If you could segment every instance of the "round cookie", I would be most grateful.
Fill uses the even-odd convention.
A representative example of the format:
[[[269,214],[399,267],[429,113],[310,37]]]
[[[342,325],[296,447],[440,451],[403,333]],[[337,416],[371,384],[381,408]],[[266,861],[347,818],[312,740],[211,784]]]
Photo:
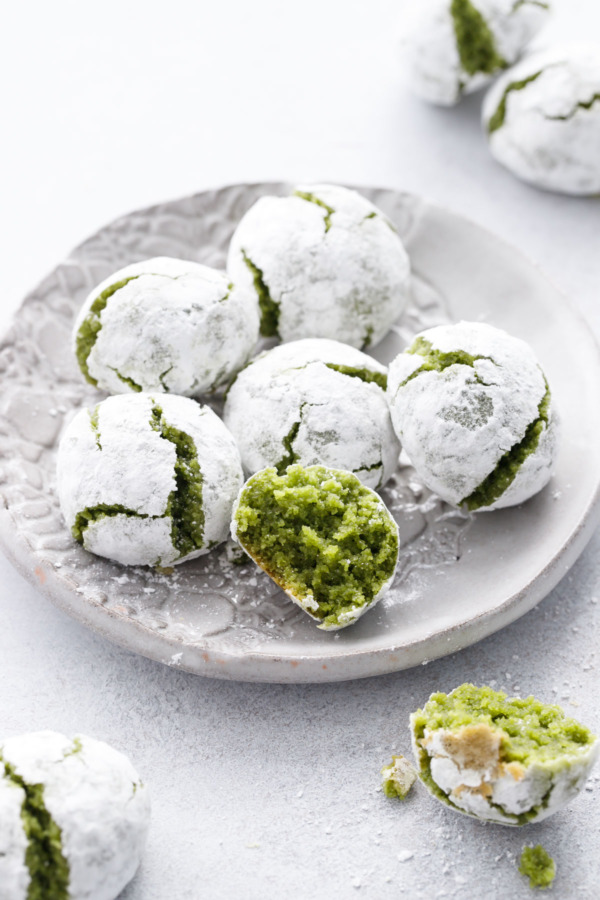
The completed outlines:
[[[501,77],[488,93],[483,106],[483,123],[493,157],[518,177],[540,188],[576,195],[591,195],[600,193],[600,53],[597,47],[575,45],[529,56]]]
[[[228,536],[232,507],[243,480],[240,456],[232,436],[213,411],[186,397],[143,394],[111,396],[93,408],[81,410],[67,427],[59,446],[57,469],[57,488],[63,515],[73,535],[87,550],[124,564],[135,565],[169,566],[205,553]]]
[[[432,328],[418,335],[411,346],[397,357],[389,367],[388,394],[393,424],[407,454],[421,479],[444,500],[456,506],[465,505],[469,510],[494,509],[522,503],[543,488],[551,476],[557,449],[556,418],[547,381],[530,347],[524,342],[488,324],[463,322],[457,324]]]
[[[290,466],[282,476],[272,468],[265,469],[251,477],[240,492],[232,519],[232,536],[258,565],[310,616],[319,622],[319,629],[331,631],[351,625],[378,601],[391,586],[397,566],[399,543],[398,526],[380,497],[349,472],[317,466],[303,467],[297,464]]]
[[[125,393],[133,391],[167,392],[188,396],[212,393],[227,383],[231,377],[249,358],[258,338],[259,321],[258,306],[252,293],[230,283],[225,274],[194,262],[169,258],[155,258],[131,265],[114,273],[91,291],[78,316],[73,333],[75,352],[81,371],[88,382],[110,393]]]
[[[386,396],[387,370],[373,358],[350,346],[325,339],[307,339],[280,345],[259,356],[240,372],[228,393],[224,411],[224,421],[236,440],[246,472],[250,474],[274,465],[280,474],[291,464],[297,462],[305,466],[317,464],[352,471],[367,487],[380,488],[397,468],[400,446],[391,422]]]
[[[433,796],[459,812],[501,824],[517,826],[542,820],[564,806],[582,789],[600,751],[600,742],[586,727],[566,717],[561,707],[545,705],[534,698],[511,698],[490,688],[464,684],[448,694],[434,693],[424,707],[410,716],[412,740],[420,777]]]
[[[149,793],[128,759],[105,743],[79,735],[71,739],[50,730],[11,738],[0,743],[0,896],[9,900],[29,900],[33,898],[60,900],[115,900],[137,871],[145,844],[150,814]]]
[[[420,97],[431,103],[448,106],[456,104],[463,95],[481,88],[497,74],[518,59],[525,47],[545,23],[549,12],[549,3],[532,0],[419,0],[402,16],[401,62],[409,87]]]
[[[288,341],[311,337],[332,338],[359,348],[373,345],[382,339],[407,303],[410,269],[408,256],[393,226],[377,208],[355,191],[332,185],[299,186],[289,197],[262,196],[242,218],[232,238],[226,267],[234,283],[253,291],[260,304],[262,335]]]

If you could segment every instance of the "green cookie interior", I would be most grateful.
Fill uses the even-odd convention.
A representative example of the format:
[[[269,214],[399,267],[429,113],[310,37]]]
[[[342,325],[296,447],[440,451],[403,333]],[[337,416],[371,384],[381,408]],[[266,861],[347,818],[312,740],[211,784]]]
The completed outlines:
[[[452,0],[450,10],[453,21],[457,47],[462,68],[470,75],[478,73],[492,74],[500,69],[506,68],[507,63],[498,52],[493,34],[482,14],[469,0]]]
[[[369,605],[395,571],[398,552],[398,529],[381,501],[351,473],[318,466],[305,467],[292,465],[281,475],[273,468],[263,470],[252,477],[243,488],[235,515],[238,542],[274,581],[300,601],[311,600],[318,605],[309,612],[326,626],[339,626],[341,614]]]
[[[559,706],[545,704],[531,696],[526,698],[510,697],[487,686],[478,687],[467,682],[448,694],[434,693],[423,708],[416,711],[410,719],[418,753],[419,775],[432,793],[445,802],[454,805],[431,776],[431,759],[421,743],[426,731],[447,730],[454,733],[467,726],[486,725],[501,736],[500,761],[504,763],[518,762],[525,768],[536,764],[551,772],[557,772],[588,753],[597,738],[588,729],[573,719],[567,717]],[[536,809],[514,817],[516,824],[523,824],[538,813]]]
[[[26,896],[27,900],[68,900],[70,869],[62,848],[62,832],[46,808],[44,798],[44,786],[40,784],[28,784],[16,771],[14,765],[3,761],[0,754],[0,767],[4,767],[4,777],[22,789],[25,794],[21,809],[21,818],[27,841],[25,856],[25,864],[30,874],[30,882]]]

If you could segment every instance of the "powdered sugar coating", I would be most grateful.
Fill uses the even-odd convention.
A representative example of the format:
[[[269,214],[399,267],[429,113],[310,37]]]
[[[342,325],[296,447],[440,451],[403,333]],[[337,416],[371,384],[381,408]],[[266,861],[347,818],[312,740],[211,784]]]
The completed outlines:
[[[487,94],[483,108],[483,122],[493,156],[503,165],[520,178],[538,187],[575,195],[587,195],[600,193],[600,48],[580,44],[531,55],[502,76]]]
[[[418,759],[425,749],[430,759],[430,775],[455,808],[471,816],[506,825],[518,825],[517,817],[527,813],[529,822],[541,821],[564,806],[582,790],[600,752],[600,742],[597,740],[582,752],[570,754],[566,753],[549,763],[532,763],[527,766],[501,762],[499,752],[500,738],[496,752],[478,765],[466,766],[452,752],[453,740],[458,732],[440,728],[433,731],[425,728],[423,741],[418,745],[411,727],[414,757]]]
[[[74,329],[75,344],[81,326],[98,296],[116,284],[126,282],[107,299],[106,306],[98,314],[101,326],[86,362],[89,375],[97,386],[111,393],[125,393],[139,389],[152,392],[168,392],[188,396],[215,392],[249,359],[258,338],[259,318],[257,301],[250,292],[231,284],[224,273],[194,262],[169,258],[155,258],[131,265],[114,273],[91,291],[79,314]]]
[[[457,362],[439,371],[418,371],[426,359],[418,353],[403,352],[389,365],[388,394],[393,424],[413,465],[424,482],[443,499],[454,505],[461,505],[494,471],[505,454],[525,438],[529,426],[540,418],[540,407],[547,395],[547,382],[533,352],[527,344],[487,324],[463,322],[454,325],[432,328],[418,336],[443,353],[463,352],[475,358],[472,365]],[[524,460],[511,483],[495,501],[480,508],[495,509],[521,503],[542,489],[551,476],[557,448],[556,416],[550,398],[547,409],[547,418],[534,451]]]
[[[400,446],[392,425],[384,389],[373,381],[367,382],[358,375],[344,374],[328,366],[341,366],[385,377],[388,370],[373,358],[350,346],[326,339],[306,339],[281,345],[257,357],[238,376],[228,393],[224,410],[224,421],[236,439],[245,471],[250,474],[271,466],[277,467],[286,457],[305,466],[317,464],[352,471],[367,487],[378,488],[385,483],[397,468]]]
[[[90,522],[83,534],[83,545],[87,550],[125,564],[166,566],[199,556],[227,537],[232,506],[243,480],[240,457],[234,439],[213,411],[188,398],[163,394],[153,395],[144,393],[109,397],[92,410],[82,409],[69,424],[60,442],[57,467],[57,486],[62,512],[70,529],[82,511],[103,505],[122,507],[131,512],[107,515]],[[172,520],[168,510],[171,495],[176,487],[175,467],[177,452],[173,442],[162,437],[152,424],[153,411],[161,408],[163,422],[189,435],[193,441],[202,477],[202,500],[204,527],[202,547],[181,556],[172,539]]]
[[[0,900],[26,900],[28,887],[30,880],[29,872],[25,863],[25,855],[28,843],[23,826],[21,810],[25,795],[24,790],[5,777],[0,775]],[[3,765],[0,760],[0,773],[3,772]]]
[[[44,785],[44,804],[51,817],[61,830],[62,853],[70,868],[68,896],[72,900],[114,900],[134,875],[139,865],[146,840],[150,814],[149,793],[128,759],[107,744],[81,735],[71,739],[55,732],[46,731],[9,738],[0,745],[1,755],[28,785]],[[26,897],[26,893],[1,893],[5,885],[3,880],[0,895],[7,900],[19,900]],[[14,851],[15,857],[24,855],[22,840]],[[13,825],[1,819],[2,832]],[[30,881],[29,872],[25,867],[27,887]],[[0,781],[0,792],[6,790]],[[25,847],[28,842],[23,833]]]
[[[303,185],[295,190],[313,197],[313,201],[294,195],[287,197],[261,197],[240,221],[230,244],[227,267],[230,277],[243,288],[256,291],[257,270],[275,309],[276,333],[283,341],[312,337],[330,338],[358,347],[374,345],[383,338],[407,304],[410,267],[407,254],[393,226],[376,207],[355,191],[332,185]]]
[[[528,0],[517,4],[514,0],[471,0],[470,5],[481,14],[491,34],[499,61],[492,72],[482,71],[468,72],[461,63],[451,0],[419,0],[404,11],[401,24],[400,59],[407,82],[414,93],[431,103],[448,106],[456,104],[464,94],[470,93],[484,86],[503,68],[519,59],[523,50],[545,23],[549,10],[549,4]]]

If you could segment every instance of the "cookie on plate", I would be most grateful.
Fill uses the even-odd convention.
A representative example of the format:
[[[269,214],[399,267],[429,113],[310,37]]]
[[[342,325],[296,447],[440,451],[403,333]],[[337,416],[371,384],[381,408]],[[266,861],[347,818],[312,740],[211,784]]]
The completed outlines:
[[[57,466],[57,487],[63,515],[75,539],[90,551],[121,563],[132,565],[170,566],[199,556],[227,538],[233,504],[243,481],[241,462],[233,437],[213,411],[188,398],[164,394],[154,395],[143,393],[109,397],[94,408],[81,410],[69,424],[60,442]]]
[[[258,200],[243,217],[233,235],[228,255],[227,270],[234,283],[255,293],[261,308],[261,333],[266,337],[276,337],[286,342],[309,337],[331,338],[361,349],[377,344],[402,312],[407,302],[410,270],[409,259],[396,230],[382,212],[357,192],[336,185],[302,185],[286,197],[265,196]]]
[[[453,325],[439,326],[423,332],[389,365],[388,394],[394,427],[412,464],[425,484],[451,505],[464,505],[470,510],[490,510],[522,503],[542,489],[551,477],[557,450],[557,423],[549,385],[531,348],[523,341],[487,324],[463,322]]]
[[[250,474],[274,465],[280,474],[290,465],[297,462],[305,466],[318,464],[351,471],[367,486],[376,489],[384,484],[397,468],[400,445],[393,429],[386,397],[387,369],[373,358],[350,346],[326,339],[306,339],[278,346],[258,356],[241,371],[228,392],[224,410],[224,421],[236,439],[245,471]]]
[[[336,630],[352,624],[378,601],[390,587],[396,570],[399,545],[398,527],[382,500],[375,492],[365,486],[351,473],[319,466],[303,467],[297,464],[291,466],[280,476],[274,468],[265,469],[251,477],[241,490],[233,515],[232,534],[252,559],[303,609],[325,630]]]
[[[190,261],[160,257],[133,264],[114,273],[92,290],[78,315],[73,334],[76,357],[82,373],[88,382],[110,393],[148,392],[167,392],[188,396],[214,393],[224,386],[249,358],[258,339],[259,322],[258,305],[252,293],[232,284],[224,273]]]

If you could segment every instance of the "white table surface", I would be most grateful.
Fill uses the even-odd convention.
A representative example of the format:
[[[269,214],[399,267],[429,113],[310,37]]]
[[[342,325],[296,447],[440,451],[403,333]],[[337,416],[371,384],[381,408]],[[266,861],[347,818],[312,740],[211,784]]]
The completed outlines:
[[[600,770],[575,802],[546,822],[516,830],[480,824],[443,808],[418,785],[405,804],[387,800],[379,791],[379,770],[394,751],[409,753],[407,715],[436,689],[450,689],[466,679],[558,702],[599,732],[600,536],[598,532],[573,569],[537,609],[500,633],[452,657],[395,675],[344,684],[291,686],[225,683],[187,675],[122,651],[60,614],[0,557],[0,723],[2,736],[44,728],[87,733],[110,742],[130,755],[152,792],[154,807],[148,850],[138,875],[122,895],[123,900],[219,898],[524,898],[532,895],[516,868],[523,843],[543,843],[558,863],[552,897],[585,899],[599,897]],[[309,0],[288,4],[267,0],[192,3],[173,0],[165,6],[110,0],[97,4],[37,2],[13,5],[3,16],[0,238],[3,250],[0,325],[4,330],[21,299],[68,251],[102,224],[132,209],[229,182],[268,180],[322,180],[388,186],[419,193],[494,230],[540,264],[600,334],[600,201],[542,194],[516,181],[491,160],[479,129],[480,96],[469,97],[457,110],[427,108],[403,90],[394,63],[394,32],[404,3],[390,0]],[[600,10],[595,0],[554,0],[558,11],[542,42],[589,37],[600,32]]]

